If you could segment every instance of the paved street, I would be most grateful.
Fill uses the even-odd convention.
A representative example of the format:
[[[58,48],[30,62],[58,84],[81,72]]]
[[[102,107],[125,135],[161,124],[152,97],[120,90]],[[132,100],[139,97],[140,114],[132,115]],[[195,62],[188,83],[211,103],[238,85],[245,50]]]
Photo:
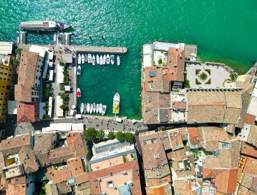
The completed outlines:
[[[121,122],[117,122],[114,117],[88,116],[88,115],[81,119],[70,118],[62,119],[55,119],[54,122],[59,123],[79,123],[83,122],[85,124],[86,128],[90,128],[91,127],[99,130],[118,131],[125,131],[132,132],[146,130],[149,128],[140,121],[136,121],[125,119]]]

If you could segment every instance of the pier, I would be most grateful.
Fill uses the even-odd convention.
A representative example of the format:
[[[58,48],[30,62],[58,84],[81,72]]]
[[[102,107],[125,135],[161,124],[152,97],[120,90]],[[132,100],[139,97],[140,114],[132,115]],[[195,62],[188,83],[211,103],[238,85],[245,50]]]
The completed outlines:
[[[97,46],[90,46],[74,45],[67,45],[69,46],[64,46],[70,48],[70,50],[75,51],[77,53],[81,52],[82,53],[101,53],[118,54],[124,54],[128,51],[126,47],[113,47]]]

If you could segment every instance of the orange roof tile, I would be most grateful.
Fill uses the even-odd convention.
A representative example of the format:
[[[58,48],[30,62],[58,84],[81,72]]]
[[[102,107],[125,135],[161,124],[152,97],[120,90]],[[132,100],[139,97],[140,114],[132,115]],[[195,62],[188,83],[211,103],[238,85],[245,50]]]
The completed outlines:
[[[36,104],[32,103],[18,103],[17,106],[17,121],[18,123],[25,122],[29,122],[31,123],[36,121],[37,119],[37,113]]]
[[[195,128],[191,127],[193,128],[188,128],[188,133],[190,141],[190,143],[196,145],[194,144],[198,144],[200,140],[199,141],[200,137],[200,134],[197,128]]]

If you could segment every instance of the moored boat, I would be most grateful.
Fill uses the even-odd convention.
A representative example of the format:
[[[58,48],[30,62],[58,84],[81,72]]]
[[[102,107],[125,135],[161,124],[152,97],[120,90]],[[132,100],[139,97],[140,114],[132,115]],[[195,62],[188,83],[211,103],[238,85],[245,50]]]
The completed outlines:
[[[100,55],[100,63],[98,64],[102,65],[103,63],[103,57],[104,56]]]
[[[113,55],[110,56],[110,61],[113,66],[115,62],[115,56]]]
[[[86,112],[89,113],[90,111],[90,105],[91,104],[87,103],[86,108]]]
[[[99,104],[99,113],[102,113],[102,104]]]
[[[99,112],[99,104],[96,104],[96,114],[100,113]]]
[[[81,97],[81,92],[80,88],[77,88],[76,92],[76,96],[79,97]]]
[[[80,66],[81,62],[81,54],[78,54],[78,63]]]
[[[106,55],[103,55],[103,64],[106,64]]]
[[[81,54],[81,63],[84,64],[85,62],[85,58],[84,54]]]
[[[120,58],[121,57],[117,56],[116,60],[118,67],[120,64]]]
[[[88,61],[88,56],[89,55],[85,54],[85,63],[89,62]]]
[[[20,30],[35,31],[62,31],[70,27],[72,27],[71,26],[65,23],[56,21],[24,21],[26,22],[21,22],[19,26]]]
[[[95,65],[96,63],[96,58],[94,54],[92,57],[92,65]]]
[[[106,56],[106,64],[110,64],[110,55],[108,53]]]
[[[104,105],[102,106],[102,110],[101,114],[104,115],[106,114],[107,106],[108,105]]]
[[[93,110],[93,104],[90,104],[90,112],[88,113],[92,114]]]
[[[83,114],[84,112],[84,103],[81,103],[80,108],[80,113]]]
[[[116,114],[114,115],[119,114],[120,108],[119,109],[120,105],[120,96],[118,92],[116,92],[113,98],[113,114]]]
[[[80,64],[77,68],[77,75],[80,76],[81,74],[81,68]]]
[[[100,58],[98,54],[96,56],[96,63],[99,64],[100,64]]]
[[[97,112],[96,111],[96,105],[97,104],[93,103],[93,113]]]
[[[92,63],[92,55],[90,54],[88,54],[88,63]]]

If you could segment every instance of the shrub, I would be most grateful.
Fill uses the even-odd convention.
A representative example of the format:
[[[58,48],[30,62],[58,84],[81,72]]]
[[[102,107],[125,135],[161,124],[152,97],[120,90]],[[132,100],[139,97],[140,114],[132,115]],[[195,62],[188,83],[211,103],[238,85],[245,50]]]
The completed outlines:
[[[114,139],[115,138],[115,134],[113,132],[109,132],[108,135],[108,139]]]
[[[87,128],[89,129],[85,129],[83,133],[84,138],[87,142],[91,143],[96,141],[97,137],[97,133],[96,129],[92,128]]]
[[[134,135],[131,133],[125,133],[125,135],[124,133],[125,141],[130,142],[128,143],[133,143],[134,141]]]
[[[98,130],[100,131],[97,131],[96,137],[97,141],[103,141],[105,134],[103,130]]]
[[[119,132],[116,133],[116,137],[120,142],[124,142],[125,140],[124,134],[123,133],[119,131]]]

